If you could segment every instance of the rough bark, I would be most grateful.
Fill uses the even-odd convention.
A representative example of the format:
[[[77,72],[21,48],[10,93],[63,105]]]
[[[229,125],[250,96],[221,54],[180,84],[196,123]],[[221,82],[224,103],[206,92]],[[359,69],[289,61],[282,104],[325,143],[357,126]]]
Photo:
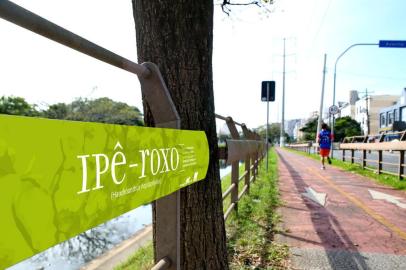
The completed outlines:
[[[182,129],[206,131],[210,149],[210,163],[206,179],[181,190],[181,269],[228,269],[226,244],[218,163],[212,73],[213,19],[213,0],[192,1],[188,0],[132,0],[136,30],[138,58],[138,62],[153,62],[158,65],[180,116]],[[145,123],[149,124],[154,123],[147,106],[144,102],[144,111]]]

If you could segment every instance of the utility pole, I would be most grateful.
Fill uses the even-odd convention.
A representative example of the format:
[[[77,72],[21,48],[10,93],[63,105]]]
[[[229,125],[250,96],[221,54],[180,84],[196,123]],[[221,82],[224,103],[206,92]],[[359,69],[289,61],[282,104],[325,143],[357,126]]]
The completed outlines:
[[[316,143],[317,141],[317,137],[321,129],[323,108],[324,94],[325,84],[326,66],[326,60],[327,56],[328,55],[324,54],[324,61],[323,72],[322,85],[321,98],[319,111],[319,115],[317,128],[316,139]]]
[[[286,44],[286,38],[284,38],[283,41],[283,76],[282,95],[282,115],[281,120],[280,139],[280,147],[284,147],[285,145],[284,138],[285,132],[284,123],[285,119],[284,115],[285,109],[285,72],[286,74],[285,67],[286,49],[285,42]]]
[[[374,92],[372,91],[368,91],[368,89],[365,89],[365,92],[359,92],[364,94],[365,95],[361,98],[365,98],[365,111],[364,111],[366,114],[366,128],[367,130],[366,135],[369,135],[370,133],[370,124],[369,107],[369,101],[370,97],[369,94]]]

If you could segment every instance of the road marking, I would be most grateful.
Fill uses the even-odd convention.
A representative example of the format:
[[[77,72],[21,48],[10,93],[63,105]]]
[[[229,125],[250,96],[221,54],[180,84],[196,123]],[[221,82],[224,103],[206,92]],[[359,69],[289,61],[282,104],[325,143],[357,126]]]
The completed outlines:
[[[310,187],[306,187],[308,188],[305,188],[306,192],[301,194],[308,198],[314,201],[324,207],[325,206],[326,198],[326,193],[319,193],[315,191],[315,190]]]
[[[308,168],[309,172],[310,171],[321,178],[320,179],[327,183],[329,185],[357,206],[363,210],[368,214],[374,219],[383,225],[403,239],[406,240],[406,232],[402,231],[400,228],[395,225],[391,223],[382,216],[370,208],[359,200],[353,196],[347,193],[333,182],[333,181],[325,176],[321,175],[318,171],[312,168]]]
[[[400,202],[401,198],[397,197],[387,194],[369,189],[368,189],[373,199],[378,200],[384,200],[390,203],[394,204],[399,207],[404,209],[406,208],[406,204]]]

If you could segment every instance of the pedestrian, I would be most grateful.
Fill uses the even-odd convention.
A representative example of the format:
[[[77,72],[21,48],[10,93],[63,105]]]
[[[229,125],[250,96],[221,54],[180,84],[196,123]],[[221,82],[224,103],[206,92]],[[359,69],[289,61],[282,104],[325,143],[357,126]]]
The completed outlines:
[[[327,124],[323,123],[321,126],[322,129],[318,135],[318,141],[320,149],[320,154],[322,166],[321,169],[325,170],[325,158],[327,158],[328,163],[331,164],[331,160],[329,156],[330,152],[331,144],[333,139],[333,135],[328,129],[328,128]]]

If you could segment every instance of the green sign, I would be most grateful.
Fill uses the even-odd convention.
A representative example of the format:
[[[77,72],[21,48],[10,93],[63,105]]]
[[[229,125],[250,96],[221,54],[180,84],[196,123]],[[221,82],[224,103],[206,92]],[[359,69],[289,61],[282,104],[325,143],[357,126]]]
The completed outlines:
[[[67,121],[0,115],[0,269],[7,267],[137,207],[169,194],[183,187],[205,178],[209,160],[209,151],[205,132],[199,131],[177,130]]]

